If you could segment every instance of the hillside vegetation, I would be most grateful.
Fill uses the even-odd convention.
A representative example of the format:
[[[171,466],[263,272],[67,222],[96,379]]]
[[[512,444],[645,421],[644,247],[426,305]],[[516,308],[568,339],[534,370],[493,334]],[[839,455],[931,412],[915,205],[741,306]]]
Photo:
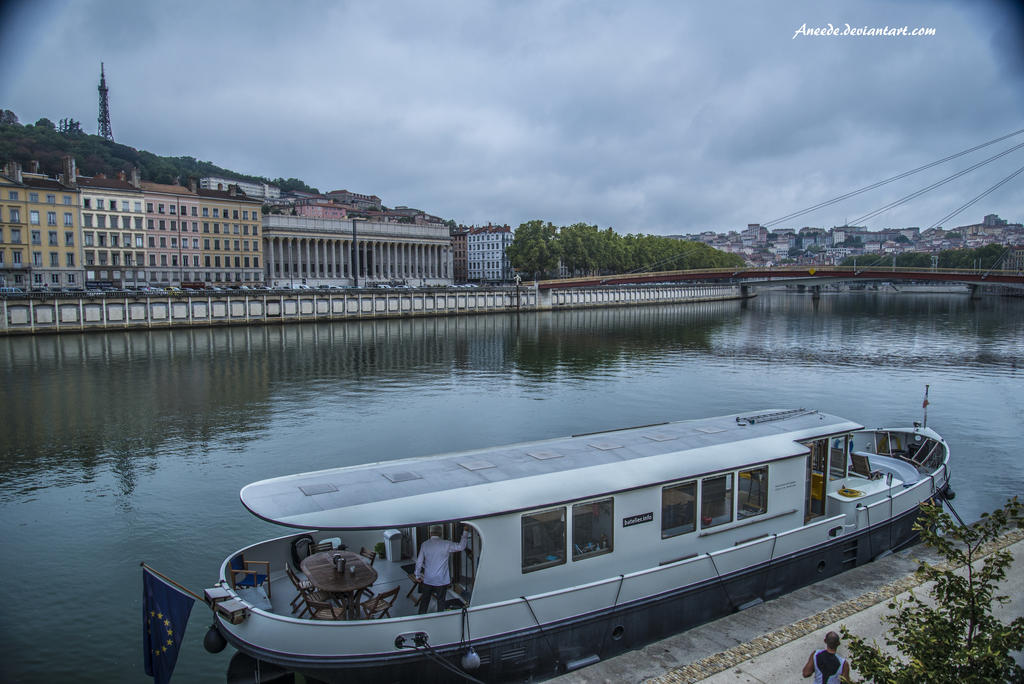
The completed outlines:
[[[42,118],[34,124],[20,124],[15,113],[4,109],[0,114],[0,162],[17,161],[26,169],[30,161],[38,161],[42,172],[53,177],[60,172],[62,156],[69,154],[74,156],[78,169],[85,175],[105,174],[110,177],[132,166],[138,168],[143,179],[159,183],[173,183],[176,179],[185,184],[188,179],[209,176],[221,176],[249,182],[265,182],[280,187],[282,191],[295,190],[319,192],[298,179],[271,179],[244,174],[220,167],[208,161],[201,161],[189,156],[169,157],[154,154],[83,132],[78,122],[63,119],[58,126],[48,119]]]

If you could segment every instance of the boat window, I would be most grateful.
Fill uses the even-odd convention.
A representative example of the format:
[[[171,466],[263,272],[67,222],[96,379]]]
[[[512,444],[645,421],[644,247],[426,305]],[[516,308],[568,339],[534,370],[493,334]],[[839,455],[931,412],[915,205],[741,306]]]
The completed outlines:
[[[830,481],[845,479],[847,475],[847,469],[848,459],[847,454],[849,449],[848,444],[849,440],[848,436],[843,436],[839,437],[833,437],[830,441],[830,457],[829,461],[830,469]]]
[[[695,505],[696,495],[696,480],[676,485],[664,487],[662,491],[662,513],[661,518],[662,538],[667,538],[695,531],[696,527]]]
[[[611,552],[613,548],[613,498],[607,498],[602,500],[573,505],[572,509],[573,523],[573,557],[574,561]]]
[[[546,511],[522,515],[522,572],[528,572],[566,563],[566,554],[565,550],[566,540],[565,507]]]
[[[733,510],[733,475],[730,473],[725,475],[703,478],[701,482],[701,527],[705,529],[726,523],[731,522]]]
[[[739,477],[737,483],[737,519],[743,519],[767,513],[768,481],[768,466],[739,472]]]

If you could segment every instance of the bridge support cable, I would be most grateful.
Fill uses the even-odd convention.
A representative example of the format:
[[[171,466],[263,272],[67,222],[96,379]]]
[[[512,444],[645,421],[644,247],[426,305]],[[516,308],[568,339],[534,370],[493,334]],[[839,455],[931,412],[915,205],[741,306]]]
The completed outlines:
[[[899,206],[945,184],[1017,150],[1024,147],[1023,142],[997,154],[938,181],[928,186],[857,218],[852,221],[853,226],[875,217],[889,210]]]
[[[971,206],[1015,177],[1024,171],[1024,165],[1014,172],[1001,180],[955,210],[927,228],[926,230],[930,230],[939,226]]]
[[[948,156],[917,168],[904,172],[892,177],[822,202],[812,206],[761,224],[766,228],[831,205],[887,184],[896,181],[946,162],[1023,133],[1024,129],[1021,129]]]

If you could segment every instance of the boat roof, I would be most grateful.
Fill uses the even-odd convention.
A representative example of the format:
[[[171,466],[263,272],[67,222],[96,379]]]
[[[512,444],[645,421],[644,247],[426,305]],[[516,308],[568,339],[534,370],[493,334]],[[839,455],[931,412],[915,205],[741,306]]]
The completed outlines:
[[[805,409],[767,409],[749,413],[667,423],[448,454],[349,466],[264,480],[247,485],[240,492],[241,503],[256,516],[281,525],[309,529],[380,529],[414,526],[434,522],[468,520],[554,505],[776,460],[808,453],[801,441],[861,429],[861,425],[836,416]]]

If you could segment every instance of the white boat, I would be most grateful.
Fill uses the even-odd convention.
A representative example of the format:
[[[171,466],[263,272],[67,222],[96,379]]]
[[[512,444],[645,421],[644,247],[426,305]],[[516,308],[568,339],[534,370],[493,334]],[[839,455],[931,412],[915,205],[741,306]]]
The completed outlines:
[[[458,671],[483,681],[551,675],[581,667],[854,567],[916,541],[912,527],[920,504],[942,495],[949,485],[949,446],[929,428],[865,429],[857,423],[813,410],[777,410],[661,424],[429,457],[345,467],[260,481],[242,488],[241,501],[255,516],[299,531],[237,550],[221,564],[219,586],[206,591],[218,607],[216,628],[241,654],[325,681],[454,681]],[[292,608],[303,603],[285,569],[298,570],[309,537],[354,550],[384,542],[388,553],[375,561],[374,594],[400,588],[388,618],[309,619]],[[467,550],[452,554],[448,610],[419,615],[409,570],[431,523],[441,523],[449,540],[469,531]],[[266,563],[269,578],[257,587],[234,587],[231,563],[238,556]]]

